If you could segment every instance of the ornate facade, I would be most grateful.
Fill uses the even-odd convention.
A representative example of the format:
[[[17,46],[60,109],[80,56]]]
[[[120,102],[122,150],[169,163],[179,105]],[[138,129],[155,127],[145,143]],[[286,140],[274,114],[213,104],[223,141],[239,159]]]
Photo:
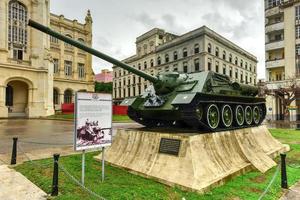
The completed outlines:
[[[94,91],[93,82],[92,60],[90,55],[42,33],[27,26],[28,19],[32,19],[47,26],[57,31],[91,46],[92,40],[92,19],[90,13],[88,13],[84,24],[78,23],[77,20],[70,20],[50,13],[49,0],[0,0],[0,25],[1,29],[0,36],[0,117],[35,117],[46,116],[54,114],[54,110],[62,103],[69,103],[73,101],[74,93],[79,90],[90,91]]]
[[[210,70],[228,75],[232,80],[253,85],[256,84],[256,76],[257,58],[225,38],[205,26],[204,26],[180,36],[165,32],[164,30],[156,28],[140,36],[136,40],[136,55],[123,60],[125,62],[138,69],[153,75],[166,71],[177,71],[180,73],[191,73]],[[114,66],[113,69],[114,75],[113,86],[113,94],[116,104],[126,97],[136,96],[142,93],[151,83],[129,72],[118,67]]]

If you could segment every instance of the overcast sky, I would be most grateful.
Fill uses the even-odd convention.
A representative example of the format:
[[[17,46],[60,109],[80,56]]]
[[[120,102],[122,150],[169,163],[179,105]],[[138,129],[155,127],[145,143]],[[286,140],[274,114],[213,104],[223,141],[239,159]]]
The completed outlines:
[[[265,74],[264,55],[264,8],[262,0],[252,0],[248,1],[242,0],[163,0],[66,0],[51,0],[51,12],[59,15],[62,14],[66,17],[72,19],[78,19],[79,22],[84,22],[87,10],[90,9],[93,19],[93,47],[118,59],[123,59],[135,54],[135,41],[136,37],[155,27],[162,28],[169,32],[177,34],[182,34],[205,25],[232,41],[238,45],[256,56],[259,60],[258,67],[258,78],[264,78]],[[95,57],[93,60],[93,68],[95,73],[99,73],[101,69],[107,68],[111,68],[112,65]]]

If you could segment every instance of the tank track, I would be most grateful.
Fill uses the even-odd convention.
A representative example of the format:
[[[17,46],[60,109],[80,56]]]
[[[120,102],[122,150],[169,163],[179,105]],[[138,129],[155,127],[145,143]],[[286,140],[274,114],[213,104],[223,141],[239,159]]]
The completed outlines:
[[[182,119],[188,126],[193,128],[194,129],[210,131],[216,131],[214,132],[223,131],[232,130],[244,128],[259,126],[263,121],[265,117],[266,113],[265,103],[252,103],[254,104],[248,103],[249,104],[244,103],[240,103],[236,102],[231,104],[227,102],[219,102],[215,104],[220,108],[223,104],[233,105],[231,106],[241,105],[244,107],[249,106],[253,107],[254,105],[258,105],[260,108],[262,113],[261,114],[260,120],[258,124],[253,124],[247,125],[244,123],[243,125],[239,126],[234,123],[232,123],[233,125],[229,127],[224,127],[218,126],[217,128],[213,129],[209,127],[204,119],[199,119],[196,113],[196,108],[198,107],[191,107],[189,104],[188,106],[184,105],[179,105],[180,112],[182,113]],[[208,103],[206,102],[202,102],[203,105],[207,104],[211,104],[213,102]]]
[[[193,103],[187,105],[185,104],[180,104],[176,105],[178,110],[181,115],[181,119],[175,122],[170,120],[148,119],[142,118],[138,111],[135,110],[131,107],[128,108],[128,116],[133,120],[147,127],[153,128],[154,127],[172,127],[185,128],[187,127],[192,129],[197,130],[212,132],[224,131],[252,127],[258,126],[262,123],[265,118],[266,114],[266,107],[264,101],[256,100],[256,102],[249,103],[241,101],[231,101],[213,100],[215,101],[209,100],[204,100],[201,98],[197,98],[191,102]],[[243,110],[248,106],[250,106],[251,110],[256,106],[259,108],[260,115],[258,123],[254,123],[253,120],[249,125],[244,121],[242,125],[238,125],[235,120],[235,116],[233,116],[232,124],[228,127],[222,126],[221,119],[221,114],[219,117],[219,125],[215,128],[211,128],[208,124],[204,116],[206,116],[207,112],[206,108],[212,104],[216,105],[220,111],[223,105],[228,105],[234,110],[238,105],[242,106]],[[201,120],[197,113],[197,109],[200,105],[203,109],[203,114]]]

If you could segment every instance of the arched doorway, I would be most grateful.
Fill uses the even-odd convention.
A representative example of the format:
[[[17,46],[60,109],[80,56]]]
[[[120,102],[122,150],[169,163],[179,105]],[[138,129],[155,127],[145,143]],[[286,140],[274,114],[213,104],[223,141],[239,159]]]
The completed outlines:
[[[55,88],[53,90],[53,104],[56,105],[60,104],[60,101],[59,90]]]
[[[8,117],[26,117],[28,113],[28,88],[29,90],[28,84],[22,81],[17,80],[13,80],[13,81],[8,82],[6,89],[6,96],[5,101],[6,99],[5,105],[7,106],[8,110]]]
[[[64,103],[72,103],[72,100],[73,94],[72,90],[68,89],[66,91],[65,89],[64,96]]]

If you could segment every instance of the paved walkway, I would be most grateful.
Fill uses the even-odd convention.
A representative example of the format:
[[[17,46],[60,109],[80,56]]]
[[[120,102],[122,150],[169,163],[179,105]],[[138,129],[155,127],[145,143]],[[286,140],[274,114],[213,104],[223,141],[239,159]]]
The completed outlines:
[[[46,199],[47,194],[31,182],[25,177],[21,174],[12,169],[5,165],[0,165],[0,199],[3,200],[42,200]]]
[[[297,183],[297,184],[293,186],[288,190],[287,191],[280,199],[281,200],[300,200],[300,182]]]

